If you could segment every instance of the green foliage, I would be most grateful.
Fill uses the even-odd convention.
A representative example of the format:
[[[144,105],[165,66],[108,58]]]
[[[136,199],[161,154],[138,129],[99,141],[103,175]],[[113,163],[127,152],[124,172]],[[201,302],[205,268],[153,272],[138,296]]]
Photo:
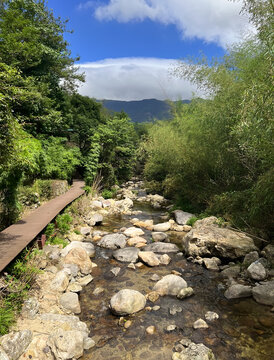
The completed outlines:
[[[48,178],[52,179],[54,178],[67,180],[71,180],[77,166],[81,165],[81,155],[80,151],[78,147],[69,147],[66,143],[66,138],[50,137],[49,138],[41,140],[43,150],[40,155],[40,176],[43,178]]]
[[[67,233],[70,230],[71,224],[73,220],[71,216],[69,214],[65,213],[66,214],[58,215],[56,218],[56,225],[58,229],[59,232],[63,235]]]
[[[45,232],[46,237],[49,238],[53,236],[55,234],[56,230],[55,224],[51,223],[47,225]]]
[[[175,71],[176,76],[188,78],[209,95],[207,100],[194,99],[190,105],[178,104],[174,110],[174,118],[167,122],[158,122],[148,132],[148,138],[144,145],[148,158],[145,167],[145,174],[148,182],[154,189],[161,190],[166,196],[171,197],[178,203],[187,204],[197,212],[206,209],[208,214],[214,214],[222,217],[241,227],[255,227],[266,230],[270,233],[274,230],[273,216],[274,210],[273,184],[274,175],[273,171],[274,157],[273,137],[274,133],[272,96],[273,88],[272,78],[273,68],[271,59],[273,34],[270,30],[271,9],[270,2],[256,1],[245,1],[245,10],[249,11],[255,24],[259,28],[258,36],[231,48],[229,53],[218,61],[209,62],[204,58],[181,64]]]
[[[49,239],[46,243],[46,244],[55,245],[62,245],[63,249],[64,248],[70,243],[62,238],[56,236],[54,237],[49,238]]]
[[[9,332],[10,328],[14,323],[16,317],[20,311],[23,303],[27,296],[36,276],[40,271],[38,266],[40,251],[37,249],[30,250],[26,249],[4,270],[6,270],[3,278],[5,290],[1,292],[0,297],[0,334],[3,335]]]
[[[117,192],[114,190],[104,189],[101,194],[102,197],[106,199],[114,198]]]
[[[13,309],[4,302],[4,304],[1,304],[0,309],[0,334],[1,336],[8,333],[11,326],[14,324],[15,320],[15,315]]]
[[[186,225],[193,226],[198,219],[199,221],[198,217],[194,216],[192,217],[187,221]]]
[[[81,235],[81,232],[79,230],[75,229],[74,232],[75,234],[80,235]]]

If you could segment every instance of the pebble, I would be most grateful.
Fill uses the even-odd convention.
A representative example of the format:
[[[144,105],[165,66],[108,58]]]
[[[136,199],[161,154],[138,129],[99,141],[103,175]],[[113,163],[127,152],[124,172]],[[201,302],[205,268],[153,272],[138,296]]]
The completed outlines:
[[[195,329],[204,329],[208,328],[208,326],[206,322],[202,319],[198,319],[198,320],[194,322],[193,327]]]
[[[128,329],[132,324],[132,321],[131,320],[127,320],[124,324],[124,328]]]
[[[116,267],[110,270],[114,275],[116,277],[119,273],[121,269],[120,267]]]
[[[88,275],[86,276],[81,278],[77,281],[79,282],[81,286],[85,286],[87,285],[92,281],[93,281],[94,278],[90,275]]]
[[[220,316],[216,313],[211,311],[208,311],[205,315],[205,319],[208,321],[213,321],[218,319],[219,317]]]
[[[171,315],[175,315],[177,313],[182,312],[183,309],[179,306],[178,305],[174,305],[169,308],[169,312]]]
[[[161,307],[157,305],[155,306],[153,306],[152,309],[154,311],[158,311]]]
[[[175,331],[177,327],[175,326],[177,325],[168,325],[166,329],[169,333],[170,332]]]
[[[186,347],[187,347],[192,343],[190,339],[186,338],[183,338],[179,341],[180,343],[181,344]]]
[[[100,287],[97,288],[93,291],[93,295],[97,296],[104,292],[104,289]]]
[[[135,270],[136,268],[134,263],[130,263],[127,267],[131,269]]]
[[[151,335],[155,334],[156,330],[156,327],[154,326],[150,326],[146,328],[146,332],[150,335]]]
[[[148,300],[152,302],[156,302],[159,298],[159,296],[160,296],[158,292],[154,291],[153,291],[149,293],[148,293],[146,297],[147,297]]]
[[[150,280],[154,281],[158,281],[162,278],[157,274],[153,274],[150,279]]]

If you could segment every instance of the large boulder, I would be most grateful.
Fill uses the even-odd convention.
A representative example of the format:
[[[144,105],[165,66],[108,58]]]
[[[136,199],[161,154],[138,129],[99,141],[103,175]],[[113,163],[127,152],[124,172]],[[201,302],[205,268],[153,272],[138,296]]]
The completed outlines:
[[[124,200],[120,200],[115,202],[115,208],[118,212],[123,213],[127,213],[133,206],[134,205],[132,200],[129,198],[125,198]]]
[[[225,291],[224,296],[228,299],[235,299],[239,298],[250,297],[252,294],[252,290],[251,286],[243,285],[239,284],[235,284],[233,285],[232,285]]]
[[[256,302],[266,305],[270,305],[274,306],[274,280],[273,280],[262,284],[260,284],[252,288],[252,295]]]
[[[54,332],[49,336],[48,344],[52,351],[56,359],[57,360],[63,360],[76,359],[80,358],[83,354],[84,350],[84,340],[82,332],[73,330],[71,331],[66,331],[60,328]]]
[[[133,263],[137,262],[139,251],[139,249],[133,247],[129,247],[127,248],[119,249],[113,252],[113,257],[117,260],[121,262],[126,262]]]
[[[190,213],[182,211],[183,210],[176,210],[173,212],[175,220],[178,225],[186,225],[187,221],[191,218],[195,216],[194,215]]]
[[[254,261],[247,269],[247,273],[250,278],[257,281],[261,281],[265,279],[267,277],[267,273],[265,268],[264,267],[259,261]]]
[[[252,239],[244,234],[225,228],[221,228],[216,224],[217,218],[215,217],[210,217],[202,220],[198,220],[191,231],[183,238],[182,245],[187,255],[192,256],[214,256],[232,259],[236,259],[244,256],[252,251],[258,250],[257,249]]]
[[[173,295],[177,296],[181,289],[186,288],[187,288],[187,284],[185,280],[181,277],[176,275],[171,274],[165,276],[153,286],[153,291],[157,291],[161,296],[168,295]]]
[[[71,250],[78,247],[84,249],[90,257],[93,257],[95,254],[95,249],[94,245],[90,243],[84,242],[73,241],[68,245],[61,251],[61,256],[65,257],[70,251]]]
[[[147,265],[152,267],[161,265],[160,264],[160,261],[157,256],[153,252],[149,251],[140,251],[139,254],[139,258]]]
[[[159,242],[155,242],[148,245],[144,248],[144,251],[150,251],[158,253],[177,253],[179,250],[178,246],[176,244],[170,243]]]
[[[124,232],[124,235],[128,237],[135,237],[144,235],[143,229],[142,231],[140,228],[134,227],[129,227],[131,228],[127,228]]]
[[[5,360],[5,353],[7,355],[9,360],[17,360],[24,352],[27,348],[30,343],[31,343],[33,335],[31,330],[22,330],[22,331],[16,332],[12,332],[8,334],[1,337],[0,342],[0,346],[4,351],[3,359],[4,358]],[[0,354],[1,356],[1,352],[0,350]]]
[[[175,352],[172,357],[172,360],[215,360],[214,354],[213,353],[211,349],[207,348],[204,344],[199,343],[201,344],[190,343],[188,347],[184,349],[183,349],[181,353]]]
[[[71,249],[64,259],[64,263],[70,264],[74,264],[78,265],[82,274],[87,274],[91,273],[92,269],[92,263],[87,253],[84,249],[79,247],[74,247],[76,248]]]
[[[110,306],[113,313],[117,315],[127,315],[135,313],[141,310],[145,307],[146,303],[146,299],[144,295],[137,291],[129,289],[125,289],[121,290],[112,297],[110,301]]]
[[[116,250],[114,249],[124,248],[126,245],[126,236],[122,234],[108,234],[110,235],[106,235],[98,242],[98,246],[105,248],[111,249]]]

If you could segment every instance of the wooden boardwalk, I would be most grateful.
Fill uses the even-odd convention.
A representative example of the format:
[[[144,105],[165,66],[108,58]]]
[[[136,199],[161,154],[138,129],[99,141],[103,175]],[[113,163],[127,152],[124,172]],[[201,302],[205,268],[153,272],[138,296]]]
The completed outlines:
[[[72,186],[66,193],[55,198],[38,208],[29,215],[21,219],[20,221],[0,232],[0,272],[34,239],[39,235],[42,231],[58,214],[61,211],[69,204],[84,193],[83,187],[85,182],[76,180],[74,181]]]

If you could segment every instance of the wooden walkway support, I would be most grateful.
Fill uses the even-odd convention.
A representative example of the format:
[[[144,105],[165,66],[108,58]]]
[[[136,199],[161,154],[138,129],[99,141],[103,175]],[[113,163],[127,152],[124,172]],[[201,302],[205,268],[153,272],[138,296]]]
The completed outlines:
[[[34,239],[39,235],[42,231],[66,206],[79,197],[84,194],[84,182],[79,180],[75,180],[71,188],[66,193],[55,198],[38,208],[29,215],[21,219],[20,221],[0,232],[0,272]]]

